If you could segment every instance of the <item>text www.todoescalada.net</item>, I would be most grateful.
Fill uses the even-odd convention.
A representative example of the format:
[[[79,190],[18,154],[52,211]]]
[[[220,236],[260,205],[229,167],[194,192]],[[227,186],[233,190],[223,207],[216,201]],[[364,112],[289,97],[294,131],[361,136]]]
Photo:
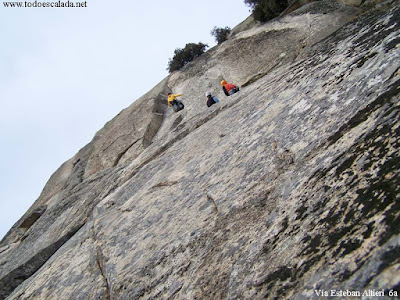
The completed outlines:
[[[48,2],[37,1],[31,2],[26,1],[22,2],[3,2],[3,6],[6,7],[12,8],[17,7],[17,8],[36,7],[52,7],[50,8],[57,7],[87,7],[87,1],[81,2],[66,1]]]

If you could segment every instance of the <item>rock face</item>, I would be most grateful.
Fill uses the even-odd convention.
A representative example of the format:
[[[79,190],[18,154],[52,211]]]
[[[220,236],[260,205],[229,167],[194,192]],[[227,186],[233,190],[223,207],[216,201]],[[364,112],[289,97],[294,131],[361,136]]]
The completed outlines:
[[[95,135],[93,141],[81,150],[52,176],[38,199],[24,216],[11,229],[0,245],[0,299],[318,299],[334,290],[358,292],[383,290],[387,298],[391,289],[400,292],[400,179],[399,141],[400,119],[399,95],[400,91],[400,7],[397,1],[387,1],[365,12],[342,2],[320,1],[308,4],[279,19],[236,34],[221,45],[212,49],[181,70],[169,76],[148,93],[124,110]],[[169,91],[182,94],[185,110],[175,113],[166,107],[166,96]],[[222,78],[242,86],[240,92],[225,98],[219,85]],[[204,94],[209,89],[221,102],[207,109]]]

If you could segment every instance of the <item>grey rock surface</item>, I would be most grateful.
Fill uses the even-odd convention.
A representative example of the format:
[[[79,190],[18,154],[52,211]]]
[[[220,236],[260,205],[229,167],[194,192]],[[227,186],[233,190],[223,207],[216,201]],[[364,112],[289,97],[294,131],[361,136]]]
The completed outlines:
[[[168,77],[105,125],[89,144],[63,165],[50,179],[40,197],[0,243],[0,299],[321,299],[321,293],[334,289],[355,291],[376,290],[400,290],[399,186],[400,68],[400,7],[396,1],[389,1],[367,12],[340,2],[328,3],[320,0],[272,22],[238,32],[228,40]],[[182,94],[185,110],[175,113],[166,107],[166,96],[169,91]],[[218,83],[223,79],[241,85],[241,90],[233,96],[225,97]],[[207,108],[204,94],[208,89],[220,99],[220,103]]]

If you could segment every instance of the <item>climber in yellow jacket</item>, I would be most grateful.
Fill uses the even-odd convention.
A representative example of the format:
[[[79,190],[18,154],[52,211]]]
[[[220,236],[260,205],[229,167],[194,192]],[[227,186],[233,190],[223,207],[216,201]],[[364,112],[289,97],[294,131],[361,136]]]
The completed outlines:
[[[182,96],[182,94],[176,94],[168,93],[168,105],[170,108],[171,104],[175,112],[182,110],[184,108],[184,104],[176,98]]]
[[[181,94],[176,94],[168,93],[168,106],[171,106],[172,102],[178,97],[183,95]]]

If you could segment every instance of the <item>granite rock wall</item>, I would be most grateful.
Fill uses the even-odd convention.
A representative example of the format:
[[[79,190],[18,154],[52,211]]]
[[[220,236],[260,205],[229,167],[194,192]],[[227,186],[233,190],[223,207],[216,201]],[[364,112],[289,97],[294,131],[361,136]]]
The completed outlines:
[[[0,243],[0,299],[318,299],[331,289],[356,291],[373,290],[400,290],[399,247],[399,176],[400,8],[396,1],[388,1],[367,11],[338,2],[318,1],[283,17],[238,33],[219,46],[212,49],[181,70],[172,74],[104,126],[89,144],[63,165],[50,179],[39,198]],[[182,94],[185,110],[173,113],[164,102],[169,91]],[[240,92],[230,97],[224,96],[218,84],[222,78],[242,86]],[[218,96],[221,102],[207,109],[204,93],[209,90]]]

